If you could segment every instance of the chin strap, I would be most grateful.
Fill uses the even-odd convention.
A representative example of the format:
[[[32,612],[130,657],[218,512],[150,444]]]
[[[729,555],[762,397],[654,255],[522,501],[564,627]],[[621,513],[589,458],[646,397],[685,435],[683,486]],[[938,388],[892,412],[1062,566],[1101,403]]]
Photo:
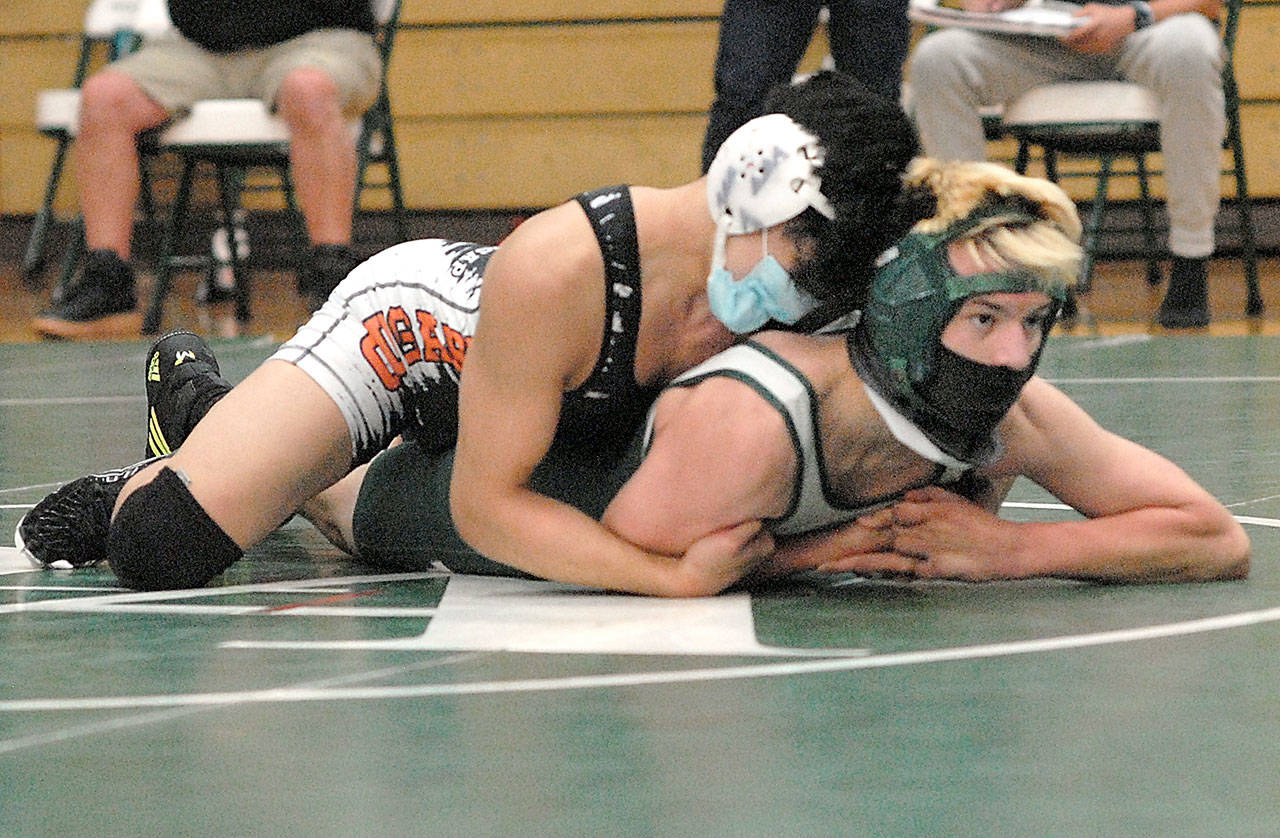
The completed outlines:
[[[869,399],[895,438],[901,443],[917,454],[944,467],[945,471],[939,482],[946,483],[952,482],[974,467],[946,453],[930,440],[919,427],[904,416],[868,385],[864,382],[864,389]]]

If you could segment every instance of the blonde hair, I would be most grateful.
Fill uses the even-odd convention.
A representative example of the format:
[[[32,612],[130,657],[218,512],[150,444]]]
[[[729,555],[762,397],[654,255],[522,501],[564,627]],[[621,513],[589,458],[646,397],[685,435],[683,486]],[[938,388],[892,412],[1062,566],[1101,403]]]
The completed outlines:
[[[904,179],[907,186],[927,188],[936,198],[935,214],[914,224],[912,232],[938,234],[980,212],[984,215],[955,240],[955,245],[963,249],[989,273],[1022,269],[1037,275],[1047,286],[1061,287],[1076,283],[1082,254],[1079,244],[1081,225],[1074,203],[1057,185],[1043,179],[1019,175],[1004,166],[985,162],[943,162],[927,158],[916,158],[909,167]]]

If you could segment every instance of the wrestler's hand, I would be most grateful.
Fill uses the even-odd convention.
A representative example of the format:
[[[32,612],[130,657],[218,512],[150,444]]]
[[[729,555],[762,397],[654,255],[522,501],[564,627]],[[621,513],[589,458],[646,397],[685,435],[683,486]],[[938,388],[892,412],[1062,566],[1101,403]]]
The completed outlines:
[[[1017,555],[1018,525],[1001,519],[979,506],[942,488],[931,487],[912,491],[892,507],[895,551],[914,560],[913,571],[919,578],[942,578],[975,581],[1010,578],[1018,575],[1011,559]]]
[[[1060,39],[1064,44],[1074,50],[1089,54],[1107,54],[1117,50],[1125,38],[1134,32],[1135,12],[1127,5],[1114,6],[1097,3],[1088,3],[1074,13],[1074,17],[1084,17],[1087,21]]]
[[[678,563],[679,584],[678,590],[686,596],[708,596],[718,593],[751,573],[773,553],[775,544],[772,537],[757,519],[706,535],[692,544]]]
[[[832,530],[795,540],[779,550],[771,564],[787,571],[814,570],[825,572],[852,572],[872,576],[913,574],[916,559],[894,553],[893,543],[894,535],[892,510],[887,508],[866,515]]]

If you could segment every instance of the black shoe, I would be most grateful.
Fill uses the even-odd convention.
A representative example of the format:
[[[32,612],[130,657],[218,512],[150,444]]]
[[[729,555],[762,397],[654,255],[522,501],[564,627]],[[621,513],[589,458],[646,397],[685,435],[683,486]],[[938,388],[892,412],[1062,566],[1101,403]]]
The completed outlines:
[[[203,339],[189,331],[179,330],[164,335],[153,344],[147,356],[145,382],[148,405],[148,427],[145,456],[156,457],[170,454],[180,446],[195,425],[221,397],[233,387],[221,377],[217,360]]]
[[[205,277],[201,279],[197,285],[195,293],[195,300],[198,305],[209,306],[218,305],[233,300],[235,296],[234,285],[229,286],[225,285],[217,274],[218,269],[215,267],[206,272]]]
[[[141,329],[141,315],[138,310],[133,271],[115,252],[108,250],[93,250],[86,255],[81,275],[54,305],[37,316],[31,323],[33,330],[48,337],[72,339],[89,339],[137,334]]]
[[[86,476],[69,482],[43,499],[20,520],[15,531],[15,545],[33,564],[48,568],[67,569],[92,566],[104,561],[112,510],[124,483],[151,460],[147,460],[124,468]]]
[[[320,308],[333,290],[361,260],[347,245],[327,244],[320,244],[312,247],[305,264],[298,274],[297,285],[299,293],[307,300],[309,309],[314,311]]]
[[[1168,289],[1156,317],[1160,325],[1168,329],[1201,328],[1207,326],[1210,321],[1207,287],[1207,258],[1188,258],[1175,256],[1170,269]]]
[[[234,223],[229,227],[223,221],[219,213],[219,225],[214,230],[210,239],[209,265],[204,277],[197,285],[195,295],[196,304],[213,306],[233,300],[235,296],[236,277],[233,271],[229,239],[233,236],[236,243],[236,261],[241,271],[245,270],[250,253],[249,238],[245,225],[246,216],[243,209],[236,209],[233,215]]]

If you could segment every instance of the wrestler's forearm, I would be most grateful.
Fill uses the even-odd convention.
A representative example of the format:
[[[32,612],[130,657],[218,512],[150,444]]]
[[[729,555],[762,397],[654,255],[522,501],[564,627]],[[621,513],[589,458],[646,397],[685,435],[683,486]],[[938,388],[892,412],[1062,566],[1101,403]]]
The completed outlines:
[[[1084,521],[1017,524],[1019,547],[1010,561],[1011,576],[1038,576],[1114,582],[1174,582],[1236,579],[1248,576],[1250,547],[1247,536],[1233,519],[1212,509],[1155,507],[1139,509]]]
[[[840,570],[866,573],[911,573],[915,564],[913,559],[893,553],[892,517],[888,510],[883,510],[837,527],[809,534],[792,536],[779,540],[775,553],[762,568],[759,575],[780,576],[800,571],[830,569],[838,563]]]
[[[670,597],[710,596],[721,591],[747,574],[772,548],[772,540],[758,534],[758,523],[712,534],[692,545],[684,556],[672,556],[648,551],[626,541],[586,515],[566,505],[525,489],[486,504],[485,512],[454,499],[453,511],[458,532],[470,545],[485,556],[541,578],[640,594]]]

